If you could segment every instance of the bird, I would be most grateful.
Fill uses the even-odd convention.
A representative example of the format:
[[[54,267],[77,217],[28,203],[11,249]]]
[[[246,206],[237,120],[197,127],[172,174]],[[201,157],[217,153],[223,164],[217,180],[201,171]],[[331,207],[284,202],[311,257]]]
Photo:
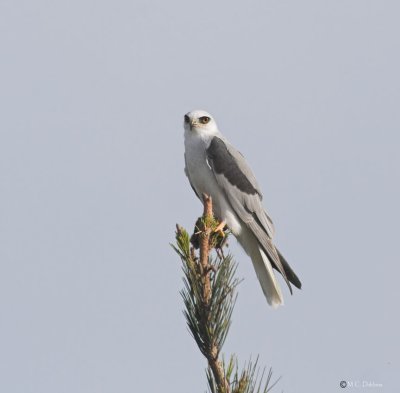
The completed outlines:
[[[255,176],[244,157],[221,133],[214,118],[207,112],[203,110],[194,110],[184,114],[184,146],[185,172],[192,188],[197,196],[201,201],[204,194],[211,197],[213,202],[213,212],[219,223],[215,231],[220,231],[227,226],[251,260],[263,292],[269,305],[275,308],[284,304],[283,295],[274,270],[281,274],[288,287],[291,294],[293,293],[291,283],[300,290],[302,285],[299,279],[273,242],[275,230],[272,220],[264,208],[262,202],[263,196]]]

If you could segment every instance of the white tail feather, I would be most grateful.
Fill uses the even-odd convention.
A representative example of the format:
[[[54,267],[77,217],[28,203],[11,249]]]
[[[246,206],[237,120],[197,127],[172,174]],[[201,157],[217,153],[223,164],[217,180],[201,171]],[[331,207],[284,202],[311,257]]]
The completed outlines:
[[[238,242],[239,241],[246,253],[250,256],[259,281],[268,303],[270,305],[274,308],[284,304],[282,293],[276,278],[270,261],[255,237],[250,231],[243,230],[237,237]]]
[[[255,270],[263,291],[268,303],[274,308],[284,304],[283,298],[280,287],[277,281],[271,264],[268,258],[262,249],[258,246],[258,253],[253,253],[257,255],[252,255],[252,260]]]

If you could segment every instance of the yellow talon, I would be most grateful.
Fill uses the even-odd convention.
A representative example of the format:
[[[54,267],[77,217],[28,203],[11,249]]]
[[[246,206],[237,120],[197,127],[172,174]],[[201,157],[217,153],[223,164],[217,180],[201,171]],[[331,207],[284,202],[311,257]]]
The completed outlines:
[[[226,225],[225,221],[223,221],[219,223],[219,225],[215,228],[214,232],[217,233],[223,237],[225,237],[225,234],[223,230]]]

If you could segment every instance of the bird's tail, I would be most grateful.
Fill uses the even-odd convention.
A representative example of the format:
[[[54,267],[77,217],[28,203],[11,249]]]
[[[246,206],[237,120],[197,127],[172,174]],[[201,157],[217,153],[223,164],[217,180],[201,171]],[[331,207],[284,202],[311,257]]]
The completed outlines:
[[[269,305],[270,305],[274,308],[284,304],[282,295],[280,287],[273,271],[272,265],[267,256],[261,247],[257,246],[253,251],[251,257],[258,279],[260,283],[265,296]]]

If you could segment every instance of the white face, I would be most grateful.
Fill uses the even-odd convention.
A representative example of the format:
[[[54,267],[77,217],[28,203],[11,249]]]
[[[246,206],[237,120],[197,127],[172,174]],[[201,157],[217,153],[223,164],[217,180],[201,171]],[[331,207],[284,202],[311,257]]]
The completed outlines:
[[[202,110],[195,110],[187,113],[184,117],[184,127],[186,132],[195,133],[206,135],[206,134],[213,135],[219,132],[215,121],[210,114]]]

